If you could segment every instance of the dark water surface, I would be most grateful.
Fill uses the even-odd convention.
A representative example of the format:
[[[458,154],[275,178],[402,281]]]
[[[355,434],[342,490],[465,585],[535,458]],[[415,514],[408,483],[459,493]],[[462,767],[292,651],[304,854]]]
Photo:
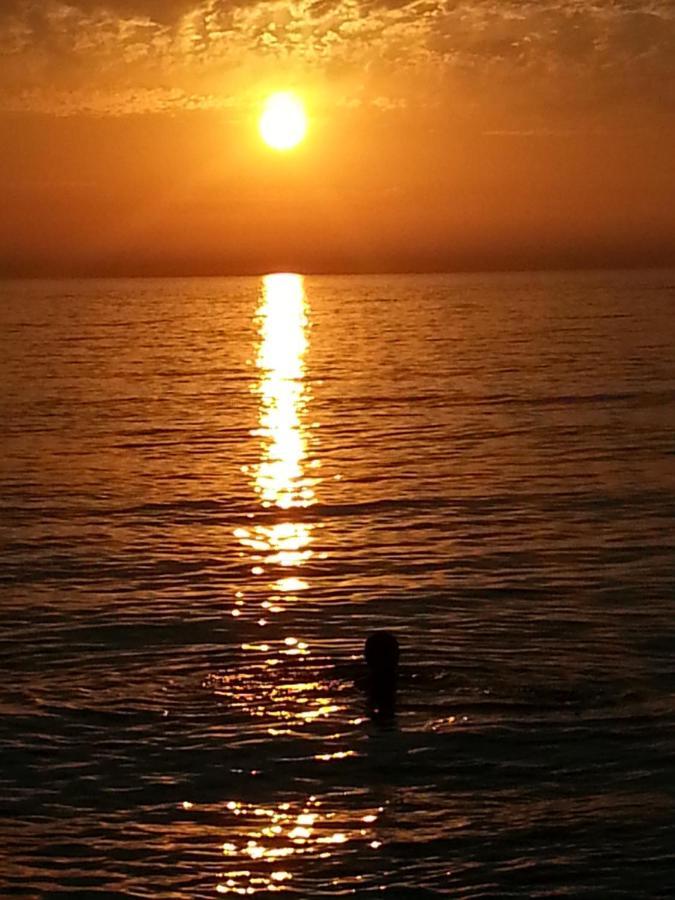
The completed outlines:
[[[420,898],[582,897],[668,898],[675,894],[675,273],[229,279],[4,283],[0,288],[0,501],[0,897],[125,897],[194,900],[225,895]],[[373,725],[353,681],[364,636],[378,626],[397,631],[402,644],[402,704],[395,727]]]

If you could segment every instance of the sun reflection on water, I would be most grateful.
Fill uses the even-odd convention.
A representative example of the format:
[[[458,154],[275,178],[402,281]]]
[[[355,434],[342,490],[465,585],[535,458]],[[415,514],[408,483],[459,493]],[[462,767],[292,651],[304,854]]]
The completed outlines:
[[[265,275],[256,317],[259,337],[256,360],[259,377],[252,389],[259,398],[259,424],[253,435],[259,443],[259,460],[254,466],[245,466],[245,472],[250,475],[262,509],[277,513],[273,520],[235,529],[235,536],[251,559],[251,575],[272,577],[269,596],[260,604],[266,613],[283,612],[283,601],[293,601],[295,594],[309,585],[296,571],[312,558],[313,523],[300,521],[300,511],[316,503],[317,469],[321,466],[318,459],[308,459],[309,432],[313,426],[308,422],[307,409],[310,397],[305,377],[305,356],[308,346],[308,310],[302,275],[288,273]]]
[[[308,398],[304,382],[306,352],[308,344],[306,300],[302,276],[285,273],[264,276],[261,302],[258,312],[260,340],[257,362],[261,377],[258,389],[261,399],[259,436],[264,446],[263,458],[256,468],[256,489],[264,505],[275,505],[282,509],[307,506],[314,502],[314,489],[303,471],[306,452],[306,429],[303,417]]]
[[[291,637],[283,639],[241,643],[241,648],[250,658],[246,669],[224,674],[212,674],[206,680],[205,685],[232,710],[240,710],[253,719],[258,720],[270,736],[307,736],[308,729],[315,731],[318,723],[330,723],[327,728],[338,727],[347,720],[347,708],[339,699],[331,680],[322,678],[315,665],[307,670],[303,660],[310,652],[307,642]],[[351,751],[341,750],[329,754],[317,754],[314,758],[318,760],[339,759],[354,755]],[[322,740],[332,740],[330,733],[323,733]]]
[[[272,807],[242,803],[233,799],[226,804],[227,813],[233,817],[232,825],[236,830],[236,838],[222,843],[222,852],[228,863],[228,868],[221,872],[216,890],[221,894],[250,895],[265,891],[280,891],[292,889],[292,881],[303,878],[303,867],[297,868],[298,857],[329,859],[338,847],[350,843],[358,843],[376,849],[382,844],[373,838],[373,827],[383,811],[382,807],[375,810],[364,810],[348,827],[341,819],[339,812],[313,795],[303,803],[281,803]]]
[[[225,705],[231,715],[246,718],[248,731],[273,743],[308,770],[312,766],[319,780],[332,767],[359,765],[360,750],[350,748],[349,734],[363,721],[350,711],[349,686],[336,681],[330,656],[323,647],[311,646],[286,618],[273,618],[273,614],[289,612],[311,588],[307,565],[313,556],[314,530],[319,527],[310,513],[320,481],[314,426],[309,417],[310,394],[305,359],[308,348],[308,307],[301,275],[279,274],[264,277],[256,318],[258,342],[255,358],[257,377],[251,388],[258,400],[258,425],[252,433],[257,460],[244,467],[257,497],[256,508],[234,532],[249,574],[234,592],[232,613],[242,628],[240,648],[245,658],[240,668],[210,675],[205,682],[219,703]],[[291,802],[228,800],[222,825],[222,851],[225,861],[216,886],[218,894],[248,895],[284,891],[300,892],[316,860],[330,860],[333,865],[359,845],[372,852],[381,846],[375,829],[383,808],[355,809],[353,796],[346,799],[336,791]],[[285,623],[285,630],[275,630],[274,623]]]

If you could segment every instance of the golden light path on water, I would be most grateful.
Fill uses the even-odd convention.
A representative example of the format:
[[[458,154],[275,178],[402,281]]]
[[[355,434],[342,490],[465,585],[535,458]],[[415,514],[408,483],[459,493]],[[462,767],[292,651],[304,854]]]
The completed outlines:
[[[313,425],[309,417],[310,392],[306,380],[309,320],[303,277],[289,272],[264,276],[256,318],[258,337],[255,359],[258,376],[251,389],[259,398],[258,428],[251,433],[257,444],[258,462],[244,468],[259,499],[261,522],[234,531],[251,562],[251,581],[238,593],[233,614],[251,619],[250,605],[264,597],[257,610],[264,637],[240,645],[250,662],[240,670],[212,678],[213,693],[263,727],[272,739],[304,738],[310,729],[315,738],[321,725],[345,709],[332,694],[329,684],[293,664],[310,655],[310,646],[298,636],[267,637],[268,614],[281,613],[300,598],[300,592],[310,589],[302,568],[312,557],[313,523],[301,521],[302,511],[316,503],[319,461],[309,453]],[[327,804],[311,795],[303,801],[258,805],[232,799],[227,804],[222,849],[227,862],[216,887],[217,893],[246,895],[287,890],[311,863],[298,864],[300,858],[328,859],[342,845],[359,841],[376,850],[380,845],[372,829],[383,808],[341,809],[341,802]],[[354,751],[335,744],[339,736],[330,725],[323,738],[326,747],[312,757],[320,766],[355,755]],[[348,724],[359,725],[360,717]]]
[[[256,359],[259,377],[254,389],[259,396],[259,426],[253,435],[260,441],[260,460],[252,469],[253,485],[263,508],[287,511],[307,507],[316,502],[315,489],[317,479],[307,474],[307,470],[319,468],[319,460],[307,461],[308,425],[306,413],[309,397],[304,380],[308,322],[306,298],[302,276],[290,273],[279,273],[264,276],[257,318],[260,339]],[[296,568],[311,558],[312,525],[289,515],[270,524],[264,523],[248,528],[240,528],[234,533],[243,546],[253,553],[252,575],[261,576],[271,567]],[[291,595],[307,586],[305,580],[290,572],[278,576],[272,586],[272,593]],[[272,612],[280,611],[280,605],[273,600],[265,607]]]
[[[295,879],[294,872],[300,856],[308,859],[304,866],[311,866],[313,860],[330,858],[337,848],[357,838],[373,850],[377,850],[381,845],[375,838],[373,829],[383,811],[383,807],[374,808],[361,813],[359,819],[347,830],[336,822],[340,813],[330,808],[324,808],[324,803],[315,796],[309,796],[304,804],[283,803],[270,807],[242,803],[232,800],[227,803],[227,811],[242,824],[239,841],[227,841],[222,844],[223,855],[233,866],[229,869],[225,868],[216,887],[217,893],[246,895],[287,890]]]
[[[256,470],[256,489],[265,507],[275,504],[281,509],[307,506],[316,501],[313,487],[304,477],[304,462],[307,450],[306,427],[303,414],[307,403],[306,390],[303,381],[305,370],[305,355],[308,345],[306,330],[308,325],[303,278],[298,275],[285,273],[266,276],[263,281],[262,301],[258,312],[261,338],[257,360],[261,376],[259,391],[261,398],[259,435],[264,445],[262,459]]]

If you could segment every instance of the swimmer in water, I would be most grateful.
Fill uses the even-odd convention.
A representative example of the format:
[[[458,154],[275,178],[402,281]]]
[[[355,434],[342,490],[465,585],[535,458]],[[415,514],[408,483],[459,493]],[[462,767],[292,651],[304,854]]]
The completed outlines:
[[[377,721],[394,720],[395,714],[397,681],[398,677],[399,645],[395,636],[388,631],[379,631],[371,634],[365,643],[364,656],[368,671],[365,681],[368,707],[371,717]]]

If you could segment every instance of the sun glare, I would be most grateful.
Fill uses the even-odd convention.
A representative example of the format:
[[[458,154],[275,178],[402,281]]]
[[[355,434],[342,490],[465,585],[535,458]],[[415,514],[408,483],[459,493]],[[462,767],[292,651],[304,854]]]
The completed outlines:
[[[262,139],[272,149],[283,151],[293,148],[304,138],[307,130],[307,118],[301,101],[292,93],[282,92],[273,95],[267,99],[259,123],[259,128]]]

